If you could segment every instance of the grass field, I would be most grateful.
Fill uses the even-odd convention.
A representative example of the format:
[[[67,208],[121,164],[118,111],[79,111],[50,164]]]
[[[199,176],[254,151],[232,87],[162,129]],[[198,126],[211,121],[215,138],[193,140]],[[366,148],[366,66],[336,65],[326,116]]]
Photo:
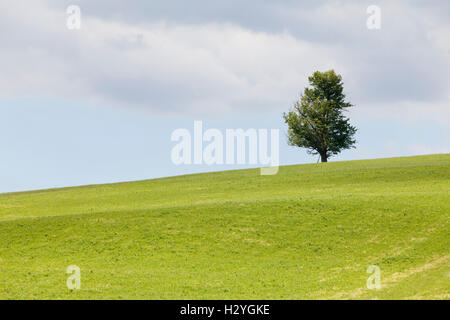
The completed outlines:
[[[202,174],[134,182],[6,194],[0,194],[0,299],[367,299],[450,299],[450,154],[439,155],[291,166],[281,167],[279,173],[273,176],[260,176],[257,169]],[[81,267],[81,289],[70,291],[66,285],[66,267],[73,264]],[[381,290],[366,289],[367,269],[372,264],[381,268]]]

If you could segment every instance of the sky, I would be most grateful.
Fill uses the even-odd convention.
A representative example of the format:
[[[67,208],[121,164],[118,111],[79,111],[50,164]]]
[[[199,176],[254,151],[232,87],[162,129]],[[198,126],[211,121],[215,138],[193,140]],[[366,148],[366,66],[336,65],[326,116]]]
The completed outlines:
[[[306,154],[306,150],[288,146],[282,113],[289,110],[308,84],[307,79],[313,72],[333,69],[343,77],[345,95],[354,106],[347,114],[358,129],[356,148],[345,151],[329,160],[339,161],[450,152],[450,1],[263,1],[259,0],[237,1],[192,1],[46,0],[1,0],[0,9],[0,192],[6,192],[145,179],[210,171],[248,168],[256,165],[176,165],[171,160],[171,151],[175,144],[170,133],[179,128],[193,129],[194,120],[201,120],[205,129],[263,128],[280,130],[280,164],[316,163],[317,157]],[[366,11],[371,4],[380,8],[380,29],[368,29],[366,20],[372,15]],[[66,10],[74,4],[80,9],[80,28],[70,29],[67,24],[73,13]]]

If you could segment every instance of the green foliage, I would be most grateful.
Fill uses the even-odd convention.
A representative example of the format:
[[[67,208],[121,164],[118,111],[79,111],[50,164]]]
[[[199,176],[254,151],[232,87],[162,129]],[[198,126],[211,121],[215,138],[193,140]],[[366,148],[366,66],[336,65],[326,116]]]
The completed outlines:
[[[279,173],[273,176],[260,176],[257,169],[210,173],[134,182],[5,194],[0,194],[0,299],[235,299],[414,298],[447,298],[450,291],[449,218],[450,155],[427,156],[330,163],[326,166],[313,164],[281,167]],[[382,284],[389,284],[380,290],[366,290],[367,268],[370,264],[381,267]],[[81,290],[71,292],[66,286],[66,267],[75,264],[81,268]]]
[[[301,97],[300,101],[297,101],[291,111],[284,115],[285,122],[288,124],[288,143],[291,145],[306,148],[310,154],[320,154],[322,162],[326,162],[328,158],[341,152],[342,150],[354,147],[355,141],[353,137],[356,132],[356,128],[350,125],[349,119],[344,116],[344,111],[353,105],[345,101],[345,96],[343,92],[343,84],[341,76],[332,70],[322,73],[317,71],[308,79],[312,88],[305,88],[304,93]]]

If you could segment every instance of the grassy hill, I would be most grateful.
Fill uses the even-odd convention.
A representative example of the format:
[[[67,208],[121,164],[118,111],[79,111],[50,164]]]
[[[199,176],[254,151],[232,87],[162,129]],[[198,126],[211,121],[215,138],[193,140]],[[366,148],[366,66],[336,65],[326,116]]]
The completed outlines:
[[[438,155],[280,167],[278,176],[260,176],[257,169],[202,174],[134,182],[5,194],[0,194],[0,299],[114,298],[161,299],[345,299],[377,298],[450,299],[450,154]],[[81,290],[69,291],[66,286],[66,267],[74,264],[81,268]],[[380,266],[382,290],[366,289],[367,269],[371,265]]]

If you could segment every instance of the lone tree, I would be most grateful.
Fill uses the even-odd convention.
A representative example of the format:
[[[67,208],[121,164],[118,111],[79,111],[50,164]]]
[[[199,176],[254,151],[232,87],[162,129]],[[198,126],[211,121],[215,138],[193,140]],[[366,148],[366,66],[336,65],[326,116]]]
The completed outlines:
[[[334,72],[334,70],[323,72],[316,71],[312,76],[308,78],[311,88],[305,88],[304,93],[301,97],[300,101],[296,102],[290,112],[284,114],[284,119],[288,126],[288,144],[308,149],[309,154],[320,155],[322,162],[327,162],[328,158],[339,153],[345,149],[354,148],[355,140],[352,138],[358,129],[349,124],[349,119],[344,116],[344,111],[353,105],[345,101],[345,96],[343,92],[343,86],[342,77]]]

